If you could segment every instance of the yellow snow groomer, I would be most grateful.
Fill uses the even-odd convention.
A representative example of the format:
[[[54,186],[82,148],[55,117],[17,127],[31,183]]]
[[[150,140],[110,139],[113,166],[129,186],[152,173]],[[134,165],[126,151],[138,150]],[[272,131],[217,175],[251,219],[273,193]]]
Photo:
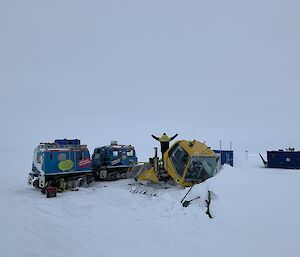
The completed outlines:
[[[219,157],[207,146],[205,144],[195,140],[191,141],[181,140],[176,142],[164,152],[161,161],[157,156],[157,148],[155,148],[155,156],[149,159],[149,162],[135,168],[129,172],[129,177],[133,177],[139,181],[150,181],[158,184],[161,181],[165,181],[172,180],[183,186],[191,186],[195,184],[200,183],[213,176],[216,174],[218,161]]]

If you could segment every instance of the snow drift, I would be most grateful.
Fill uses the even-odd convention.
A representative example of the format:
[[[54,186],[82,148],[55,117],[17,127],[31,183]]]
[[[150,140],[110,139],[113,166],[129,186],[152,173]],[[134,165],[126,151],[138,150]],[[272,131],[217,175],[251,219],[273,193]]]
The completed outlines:
[[[123,180],[112,182],[95,182],[90,187],[82,188],[78,191],[59,194],[57,198],[48,199],[36,189],[26,186],[26,172],[22,166],[15,165],[15,169],[3,174],[5,184],[1,187],[0,236],[0,255],[5,257],[20,256],[40,257],[59,256],[120,256],[124,257],[145,256],[230,256],[244,257],[251,256],[300,256],[298,244],[300,237],[300,206],[298,198],[300,191],[299,185],[300,172],[287,170],[263,169],[257,154],[246,160],[239,157],[236,161],[236,167],[225,166],[219,174],[201,184],[194,186],[186,200],[201,196],[184,209],[180,201],[188,190],[178,187],[156,190],[157,196],[130,193],[137,185],[129,185],[132,180]],[[213,219],[207,217],[205,200],[208,191],[212,191],[211,212]],[[155,189],[149,188],[149,192]]]

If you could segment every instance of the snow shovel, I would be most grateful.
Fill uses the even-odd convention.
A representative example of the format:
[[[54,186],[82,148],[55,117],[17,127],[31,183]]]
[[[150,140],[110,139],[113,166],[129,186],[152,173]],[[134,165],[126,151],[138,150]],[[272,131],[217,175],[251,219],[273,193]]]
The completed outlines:
[[[181,201],[182,204],[183,202],[186,197],[190,192],[192,190],[193,186],[190,187],[190,188]]]
[[[191,200],[188,200],[184,201],[184,200],[190,192],[192,189],[194,185],[193,186],[192,185],[186,194],[181,201],[183,207],[188,207],[190,203],[191,202],[195,200],[200,198],[200,196],[197,197]]]
[[[197,197],[191,200],[187,200],[182,203],[183,208],[184,207],[188,207],[191,202],[195,200],[200,198],[200,196]]]

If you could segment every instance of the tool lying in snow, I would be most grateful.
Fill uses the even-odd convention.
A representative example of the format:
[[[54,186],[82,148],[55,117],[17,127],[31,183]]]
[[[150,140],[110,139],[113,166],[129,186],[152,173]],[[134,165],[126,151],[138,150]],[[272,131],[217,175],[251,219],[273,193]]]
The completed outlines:
[[[182,203],[183,208],[184,207],[188,207],[191,202],[195,200],[200,198],[200,196],[197,197],[191,200],[187,200]]]
[[[213,218],[210,212],[210,208],[211,198],[211,191],[208,191],[208,199],[206,200],[205,201],[207,205],[207,209],[206,213],[209,217],[210,218],[212,219]]]
[[[183,202],[186,197],[190,192],[192,190],[193,186],[190,187],[190,188],[181,201],[182,204]]]
[[[195,200],[200,198],[200,196],[198,196],[193,199],[184,201],[184,200],[190,192],[192,190],[193,186],[192,185],[186,194],[181,201],[182,206],[184,207],[188,207],[191,202]]]

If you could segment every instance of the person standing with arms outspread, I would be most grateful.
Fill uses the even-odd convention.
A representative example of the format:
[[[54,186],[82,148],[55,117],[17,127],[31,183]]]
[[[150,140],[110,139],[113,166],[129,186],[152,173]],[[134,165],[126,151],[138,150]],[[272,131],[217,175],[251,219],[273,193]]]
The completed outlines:
[[[171,141],[177,137],[179,135],[177,134],[172,137],[168,137],[165,132],[164,134],[163,132],[163,134],[160,138],[153,135],[151,135],[154,139],[160,142],[162,155],[162,160],[163,158],[163,154],[168,150],[170,141]]]

